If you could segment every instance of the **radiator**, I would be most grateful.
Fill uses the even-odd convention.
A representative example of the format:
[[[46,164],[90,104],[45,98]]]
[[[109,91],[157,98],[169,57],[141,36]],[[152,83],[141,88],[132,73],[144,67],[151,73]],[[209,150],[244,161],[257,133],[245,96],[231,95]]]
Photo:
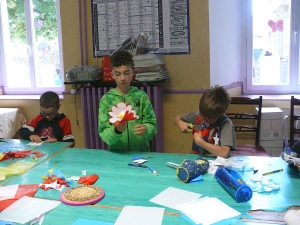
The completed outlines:
[[[101,97],[109,91],[111,87],[83,87],[80,89],[81,97],[82,109],[84,130],[85,148],[92,149],[108,149],[107,144],[103,142],[99,136],[98,131],[98,110],[99,104]],[[156,152],[163,152],[164,141],[163,134],[162,108],[162,88],[157,86],[148,86],[146,87],[137,87],[141,90],[146,92],[151,102],[156,116],[157,122],[157,133],[151,142],[151,151]]]

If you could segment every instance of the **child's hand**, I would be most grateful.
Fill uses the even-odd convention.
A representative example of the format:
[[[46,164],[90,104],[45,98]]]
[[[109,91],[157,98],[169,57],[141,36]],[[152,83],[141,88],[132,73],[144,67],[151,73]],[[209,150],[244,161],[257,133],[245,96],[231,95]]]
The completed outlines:
[[[31,135],[29,138],[31,142],[41,143],[42,142],[41,138],[37,135]]]
[[[179,121],[177,124],[178,127],[181,133],[190,133],[192,132],[192,128],[190,123],[182,122],[184,121]]]
[[[141,124],[137,124],[139,125],[135,125],[134,128],[134,134],[138,135],[142,135],[146,133],[147,129],[145,125]]]
[[[300,162],[297,162],[296,165],[298,168],[299,171],[300,169]]]
[[[58,140],[55,138],[49,138],[43,142],[46,142],[44,143],[56,142]]]
[[[121,133],[125,130],[127,126],[127,122],[125,121],[123,122],[118,124],[115,128],[119,133]]]

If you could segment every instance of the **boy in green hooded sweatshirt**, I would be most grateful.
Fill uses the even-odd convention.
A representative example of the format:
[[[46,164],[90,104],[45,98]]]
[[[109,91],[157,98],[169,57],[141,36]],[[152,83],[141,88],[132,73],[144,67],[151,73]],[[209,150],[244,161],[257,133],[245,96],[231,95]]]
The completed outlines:
[[[117,85],[116,88],[110,90],[101,98],[99,106],[99,127],[98,131],[102,140],[109,145],[109,150],[120,151],[150,151],[149,141],[155,136],[157,130],[156,119],[153,108],[147,95],[144,91],[142,91],[135,87],[130,87],[130,82],[132,81],[134,64],[131,54],[126,51],[117,52],[111,60],[111,65],[112,75]],[[138,119],[134,120],[126,121],[120,123],[115,126],[109,121],[110,117],[109,112],[111,108],[121,102],[123,102],[135,109]]]

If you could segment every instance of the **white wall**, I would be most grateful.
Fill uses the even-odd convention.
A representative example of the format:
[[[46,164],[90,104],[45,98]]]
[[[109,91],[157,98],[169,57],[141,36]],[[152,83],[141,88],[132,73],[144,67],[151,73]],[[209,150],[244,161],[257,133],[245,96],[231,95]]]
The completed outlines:
[[[227,85],[235,82],[242,81],[241,75],[246,72],[246,0],[209,0],[209,8],[210,52],[210,86],[219,85]]]

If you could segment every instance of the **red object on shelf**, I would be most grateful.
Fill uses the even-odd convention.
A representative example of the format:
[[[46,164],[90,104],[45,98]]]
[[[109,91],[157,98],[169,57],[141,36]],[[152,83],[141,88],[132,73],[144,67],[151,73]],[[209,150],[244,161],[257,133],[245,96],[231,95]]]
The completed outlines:
[[[103,56],[102,63],[102,80],[103,82],[107,82],[114,81],[114,78],[112,76],[112,72],[110,66],[110,56]]]

